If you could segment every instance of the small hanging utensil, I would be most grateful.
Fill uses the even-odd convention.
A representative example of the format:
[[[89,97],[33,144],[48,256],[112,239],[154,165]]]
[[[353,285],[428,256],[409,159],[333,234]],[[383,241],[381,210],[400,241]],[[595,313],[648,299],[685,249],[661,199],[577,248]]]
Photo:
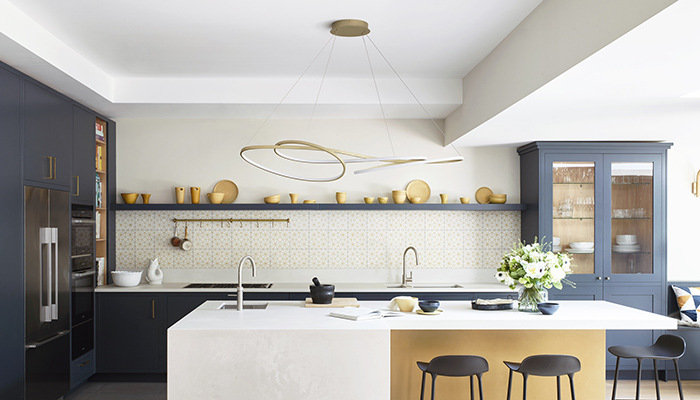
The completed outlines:
[[[189,250],[193,247],[193,243],[187,238],[188,236],[188,226],[186,222],[185,232],[185,236],[184,238],[180,243],[180,248],[185,251]]]
[[[172,246],[176,247],[180,246],[181,242],[181,240],[178,236],[178,225],[176,221],[174,231],[174,236],[171,238],[170,242]]]

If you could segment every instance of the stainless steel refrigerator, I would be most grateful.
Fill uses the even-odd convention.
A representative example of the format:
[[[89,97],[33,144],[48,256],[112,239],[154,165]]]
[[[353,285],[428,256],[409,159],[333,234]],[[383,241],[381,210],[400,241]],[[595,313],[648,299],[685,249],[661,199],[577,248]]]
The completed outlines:
[[[70,388],[70,268],[70,208],[68,192],[25,186],[25,364],[26,400],[56,400],[68,392]]]

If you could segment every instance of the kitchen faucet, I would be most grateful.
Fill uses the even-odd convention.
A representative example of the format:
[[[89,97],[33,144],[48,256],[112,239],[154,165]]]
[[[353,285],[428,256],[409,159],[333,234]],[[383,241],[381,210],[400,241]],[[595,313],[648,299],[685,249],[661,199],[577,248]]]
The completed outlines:
[[[246,260],[250,261],[252,268],[252,276],[255,277],[256,275],[256,269],[254,259],[250,256],[245,256],[240,260],[238,267],[238,273],[237,296],[237,310],[242,312],[243,306],[243,290],[241,280],[242,282],[242,271],[243,265]]]
[[[402,279],[401,288],[409,288],[411,287],[410,283],[413,281],[412,276],[412,271],[407,276],[406,271],[406,255],[410,249],[414,251],[416,262],[416,267],[418,264],[418,257],[417,250],[412,246],[408,246],[405,250],[403,254],[403,268]]]

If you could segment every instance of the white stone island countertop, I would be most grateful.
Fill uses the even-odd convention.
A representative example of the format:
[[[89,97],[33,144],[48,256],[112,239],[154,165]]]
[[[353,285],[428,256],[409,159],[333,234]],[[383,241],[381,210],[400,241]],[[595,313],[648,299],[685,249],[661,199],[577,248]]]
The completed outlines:
[[[223,304],[236,304],[236,301],[207,301],[174,325],[168,330],[205,330],[212,329],[235,330],[248,330],[343,329],[354,330],[371,329],[404,330],[409,329],[424,330],[599,330],[676,329],[678,320],[605,301],[559,301],[560,309],[553,315],[522,312],[515,310],[484,311],[472,309],[470,301],[442,301],[440,307],[443,312],[438,315],[421,315],[414,312],[398,317],[387,317],[382,319],[362,321],[346,320],[329,316],[333,308],[309,308],[299,301],[244,302],[248,304],[269,303],[266,310],[221,310],[217,308]],[[387,309],[388,301],[361,301],[361,307],[373,309]]]
[[[436,354],[478,354],[484,356],[494,368],[484,376],[485,393],[488,398],[504,398],[507,375],[506,369],[496,367],[506,356],[516,359],[545,351],[578,356],[587,367],[576,378],[584,398],[602,398],[605,392],[605,329],[676,329],[676,320],[604,301],[562,301],[558,312],[550,316],[513,310],[493,311],[474,311],[468,301],[441,301],[441,315],[423,315],[407,313],[403,316],[361,321],[346,320],[329,316],[333,308],[305,308],[303,301],[270,302],[265,310],[220,310],[222,303],[235,305],[235,301],[207,301],[168,329],[168,400],[211,399],[323,400],[331,398],[335,400],[381,400],[415,398],[420,387],[420,373],[415,366],[415,360],[428,360]],[[363,308],[384,309],[389,302],[359,302]],[[543,398],[543,393],[533,390],[533,398]],[[431,346],[447,346],[436,349]]]
[[[512,293],[517,294],[517,290],[512,290],[500,283],[475,283],[456,283],[460,287],[454,287],[455,283],[417,283],[411,288],[398,288],[399,283],[337,283],[335,289],[336,293],[369,292],[403,293],[410,292],[431,292],[458,293],[462,292],[487,293],[495,292],[502,293]],[[142,283],[133,287],[121,287],[113,284],[96,287],[96,292],[234,292],[236,288],[184,288],[191,283],[212,283],[210,282],[166,282],[155,285],[147,283]],[[310,283],[288,283],[273,283],[272,287],[265,289],[245,288],[244,292],[266,293],[283,292],[309,292]],[[236,283],[234,282],[216,282],[220,283]],[[243,283],[258,283],[245,281]]]

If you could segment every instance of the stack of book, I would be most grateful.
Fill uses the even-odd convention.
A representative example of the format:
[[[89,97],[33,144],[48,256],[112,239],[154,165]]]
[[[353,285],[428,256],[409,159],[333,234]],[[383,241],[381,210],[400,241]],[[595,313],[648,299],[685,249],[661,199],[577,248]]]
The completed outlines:
[[[101,124],[97,122],[96,122],[95,126],[96,130],[95,134],[96,140],[103,141],[105,140],[104,130],[104,126]]]

